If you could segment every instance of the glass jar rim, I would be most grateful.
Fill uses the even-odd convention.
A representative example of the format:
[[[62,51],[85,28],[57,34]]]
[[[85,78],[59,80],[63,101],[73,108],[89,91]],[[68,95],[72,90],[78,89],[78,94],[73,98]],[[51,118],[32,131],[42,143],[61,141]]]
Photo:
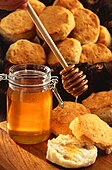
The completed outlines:
[[[38,87],[49,84],[51,80],[51,69],[47,66],[46,65],[34,64],[30,63],[32,64],[22,64],[14,65],[9,68],[9,72],[8,77],[9,83],[13,84],[13,85],[25,87],[27,86],[28,87]],[[32,77],[36,79],[38,76],[43,77],[43,81],[42,83],[34,84],[27,84],[27,85],[23,83],[17,83],[17,79],[18,80],[22,78],[26,78],[26,76],[29,76],[31,79]]]

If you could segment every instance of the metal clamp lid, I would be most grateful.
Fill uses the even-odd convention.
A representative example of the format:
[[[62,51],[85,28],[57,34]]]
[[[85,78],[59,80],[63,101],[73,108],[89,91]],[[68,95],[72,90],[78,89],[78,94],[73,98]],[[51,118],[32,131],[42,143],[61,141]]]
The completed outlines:
[[[52,76],[51,79],[50,83],[50,87],[52,91],[57,99],[59,103],[62,108],[64,107],[64,103],[63,100],[62,100],[60,95],[59,94],[58,89],[57,91],[56,85],[58,82],[58,77],[56,76]],[[4,74],[0,74],[0,81],[5,80],[9,80],[7,74],[2,73]]]
[[[0,75],[0,81],[4,80],[8,80],[8,78],[7,74],[3,74],[5,73],[1,74]]]
[[[51,89],[57,99],[59,103],[62,108],[64,107],[64,103],[56,87],[56,85],[58,82],[58,77],[56,76],[52,76],[51,79]]]

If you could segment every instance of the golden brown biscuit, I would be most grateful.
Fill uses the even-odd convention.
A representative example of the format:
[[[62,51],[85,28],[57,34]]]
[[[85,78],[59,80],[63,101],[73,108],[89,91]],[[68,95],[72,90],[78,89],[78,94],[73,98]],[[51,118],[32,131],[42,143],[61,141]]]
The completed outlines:
[[[34,43],[31,42],[27,40],[22,39],[15,42],[16,43],[11,44],[6,54],[6,58],[10,63],[17,64],[26,64],[30,63],[39,64],[45,64],[46,62],[46,57],[43,47],[41,45]]]
[[[64,40],[70,33],[73,29],[75,26],[75,22],[73,14],[67,9],[63,7],[57,6],[47,6],[39,16],[40,19],[48,32],[54,41]],[[37,33],[38,35],[38,31],[37,29]]]
[[[86,107],[79,103],[67,101],[64,101],[64,108],[62,109],[59,104],[55,109],[52,110],[51,117],[51,130],[56,136],[60,134],[65,134],[63,135],[70,134],[71,134],[71,129],[70,131],[69,126],[70,122],[78,116],[84,114],[90,113],[90,110],[86,108]]]
[[[91,145],[95,144],[99,148],[106,151],[108,155],[109,154],[112,152],[112,129],[107,123],[100,119],[97,115],[93,114],[86,114],[76,117],[70,124],[70,128],[77,139],[85,141],[87,143],[91,144]]]
[[[91,113],[98,115],[100,118],[109,124],[112,125],[112,90],[108,91],[104,91],[95,93],[93,93],[88,97],[84,100],[82,102],[84,106],[90,109]]]
[[[37,0],[29,0],[29,1],[36,13],[38,15],[43,11],[46,6],[44,6],[46,5],[41,2]]]
[[[70,35],[70,37],[75,38],[80,41],[81,44],[94,43],[96,43],[98,39],[99,35],[100,27],[100,22],[98,16],[94,13],[88,9],[84,8],[79,8],[75,10],[74,13],[75,22],[76,24],[73,30]]]
[[[66,38],[66,39],[58,43],[57,42],[57,46],[62,55],[68,64],[78,64],[79,62],[82,49],[80,42],[78,40],[71,38]],[[47,57],[48,61],[48,63],[50,66],[55,65],[55,66],[59,65],[59,63],[56,57],[53,53],[54,52],[50,51]]]
[[[53,4],[53,5],[62,6],[68,9],[73,13],[75,12],[73,11],[77,8],[83,8],[83,7],[82,3],[77,0],[55,0]]]
[[[82,45],[82,52],[80,58],[80,63],[88,62],[89,64],[93,64],[99,62],[107,62],[112,61],[112,53],[109,48],[108,48],[103,44],[100,43],[96,44],[88,44]]]
[[[17,10],[11,13],[7,16],[3,18],[0,22],[0,34],[3,38],[3,40],[10,43],[11,42],[15,42],[20,39],[24,38],[25,39],[32,39],[35,35],[35,27],[33,22],[29,16],[29,15],[26,10]]]
[[[99,37],[97,43],[101,43],[107,46],[108,47],[112,46],[111,45],[111,35],[107,28],[103,26],[100,26],[100,32]]]

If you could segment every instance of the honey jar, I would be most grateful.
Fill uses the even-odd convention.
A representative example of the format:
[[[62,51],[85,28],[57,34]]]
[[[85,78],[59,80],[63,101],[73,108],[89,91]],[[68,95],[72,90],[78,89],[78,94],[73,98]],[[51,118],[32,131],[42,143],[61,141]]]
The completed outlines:
[[[50,125],[52,106],[52,89],[56,94],[55,87],[55,86],[57,82],[57,78],[52,78],[51,76],[51,72],[49,67],[42,65],[29,64],[25,65],[26,64],[22,64],[20,65],[16,65],[12,66],[9,70],[9,74],[7,78],[2,75],[2,79],[8,79],[9,83],[7,93],[7,128],[9,136],[16,142],[18,143],[25,144],[34,144],[42,142],[48,139],[50,135]],[[59,100],[59,94],[57,95]]]

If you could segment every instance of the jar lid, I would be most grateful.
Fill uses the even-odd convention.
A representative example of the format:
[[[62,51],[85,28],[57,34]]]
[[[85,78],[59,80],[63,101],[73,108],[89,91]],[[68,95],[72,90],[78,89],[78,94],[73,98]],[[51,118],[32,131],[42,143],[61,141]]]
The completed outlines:
[[[50,83],[51,79],[51,71],[49,67],[44,65],[30,64],[22,64],[18,65],[15,65],[9,68],[9,73],[8,77],[9,83],[16,85],[22,86],[25,87],[23,86],[27,87],[25,86],[31,87],[35,86],[38,87],[46,85]]]

